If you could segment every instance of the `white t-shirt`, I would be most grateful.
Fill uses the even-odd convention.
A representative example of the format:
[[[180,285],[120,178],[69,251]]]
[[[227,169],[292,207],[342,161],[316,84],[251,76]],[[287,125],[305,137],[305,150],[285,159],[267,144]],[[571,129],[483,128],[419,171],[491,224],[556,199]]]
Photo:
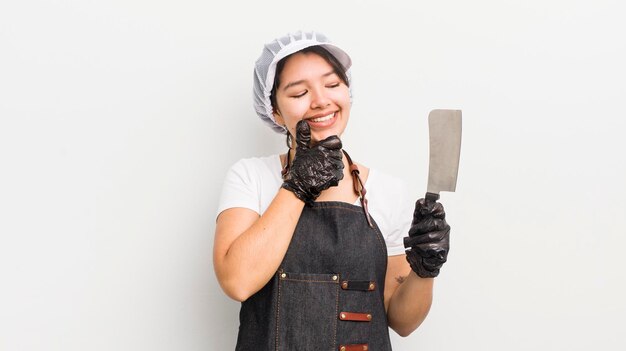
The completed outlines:
[[[237,207],[248,208],[262,215],[277,193],[283,182],[281,178],[281,164],[279,154],[265,157],[243,159],[235,163],[229,170],[225,178],[217,211],[217,215],[227,209]],[[389,256],[404,254],[403,238],[408,235],[408,231],[411,223],[414,205],[409,196],[406,184],[400,179],[376,170],[370,169],[365,185],[367,192],[368,206],[371,217],[375,220],[385,240]],[[358,198],[354,205],[361,206]]]

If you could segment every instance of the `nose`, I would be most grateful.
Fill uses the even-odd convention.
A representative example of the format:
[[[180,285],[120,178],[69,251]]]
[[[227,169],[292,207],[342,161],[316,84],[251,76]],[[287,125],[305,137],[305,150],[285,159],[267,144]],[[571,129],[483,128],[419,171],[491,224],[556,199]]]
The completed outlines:
[[[317,109],[324,108],[330,105],[331,102],[322,89],[316,89],[313,91],[311,91],[312,96],[311,103],[311,108],[313,109]]]

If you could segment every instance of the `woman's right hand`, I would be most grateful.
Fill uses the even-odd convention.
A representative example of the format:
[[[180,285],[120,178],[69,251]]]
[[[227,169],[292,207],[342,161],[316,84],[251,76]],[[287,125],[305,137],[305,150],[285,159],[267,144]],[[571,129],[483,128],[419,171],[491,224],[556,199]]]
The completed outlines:
[[[343,177],[342,143],[337,136],[332,136],[312,146],[310,128],[306,122],[300,122],[296,127],[297,150],[294,159],[282,187],[264,212],[260,214],[251,209],[240,207],[229,208],[220,213],[217,219],[214,249],[214,267],[220,284],[227,295],[238,301],[244,301],[263,288],[276,273],[287,251],[305,203],[312,203],[322,191],[338,184]]]
[[[323,191],[333,186],[337,186],[340,180],[343,179],[343,155],[341,150],[342,146],[341,140],[336,136],[331,136],[312,146],[310,144],[311,140],[310,127],[306,121],[300,120],[296,126],[296,153],[288,173],[283,177],[285,178],[282,188],[286,189],[294,193],[299,199],[308,204],[312,204]]]

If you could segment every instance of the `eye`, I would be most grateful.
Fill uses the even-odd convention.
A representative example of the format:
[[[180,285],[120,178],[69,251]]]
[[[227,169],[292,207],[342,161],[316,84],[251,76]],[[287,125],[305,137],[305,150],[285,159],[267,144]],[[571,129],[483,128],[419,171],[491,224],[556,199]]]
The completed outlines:
[[[331,83],[327,85],[327,88],[335,88],[340,86],[340,83],[338,82],[333,82],[335,83]]]
[[[306,90],[296,95],[293,95],[290,97],[295,98],[300,98],[304,96],[308,91]]]

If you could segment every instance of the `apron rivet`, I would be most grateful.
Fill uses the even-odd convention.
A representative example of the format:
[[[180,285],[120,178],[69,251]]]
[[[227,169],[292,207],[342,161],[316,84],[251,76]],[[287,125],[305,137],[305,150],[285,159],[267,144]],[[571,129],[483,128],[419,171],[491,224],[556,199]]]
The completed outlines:
[[[343,313],[341,313],[340,317],[342,320],[346,318],[346,315]]]
[[[370,283],[369,285],[369,289],[372,290],[374,290],[375,286],[375,284],[374,283]]]
[[[367,319],[370,320],[372,319],[372,315],[371,314],[367,314]]]
[[[282,278],[286,278],[286,273],[283,273],[279,276]]]
[[[364,345],[363,348],[364,351],[367,351],[368,350],[368,346],[366,345]]]
[[[345,346],[341,346],[340,349],[340,351],[345,351],[346,349],[346,347]]]
[[[347,289],[348,288],[348,284],[345,280],[343,283],[342,281],[342,287],[343,289]]]
[[[335,281],[339,278],[338,277],[337,275],[333,275],[332,280]]]

